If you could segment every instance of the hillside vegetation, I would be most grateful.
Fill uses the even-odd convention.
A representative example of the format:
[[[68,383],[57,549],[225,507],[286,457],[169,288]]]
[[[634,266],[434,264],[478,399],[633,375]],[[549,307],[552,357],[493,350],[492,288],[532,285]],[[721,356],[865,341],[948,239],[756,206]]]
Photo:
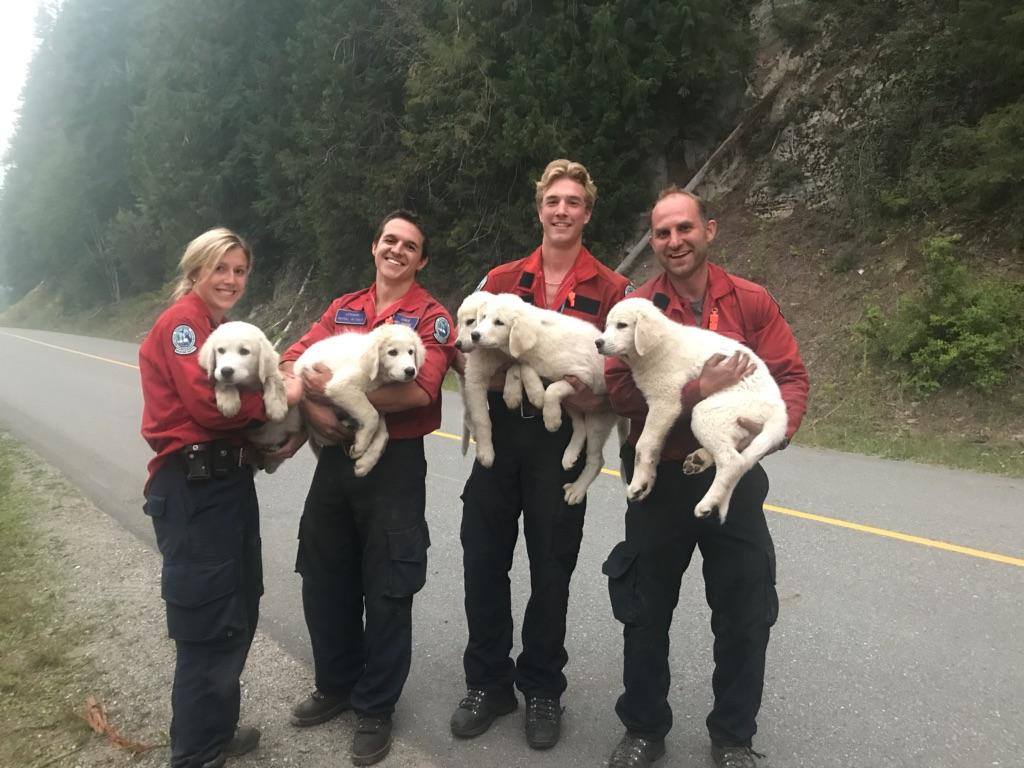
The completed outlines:
[[[17,304],[0,318],[0,324],[47,325],[138,338],[156,311],[184,242],[214,223],[232,226],[255,242],[256,271],[241,311],[284,343],[298,335],[327,299],[370,280],[369,242],[380,214],[402,204],[420,211],[433,235],[426,284],[453,305],[490,266],[529,251],[537,238],[531,184],[547,160],[563,155],[586,162],[599,184],[599,201],[586,243],[613,266],[640,235],[652,193],[668,180],[684,184],[739,122],[746,126],[698,187],[721,224],[717,255],[729,269],[770,286],[793,324],[812,375],[812,400],[801,440],[842,448],[1024,474],[1024,2],[1017,0],[832,0],[552,2],[461,0],[185,0],[65,0],[57,18],[40,17],[41,48],[31,68],[19,129],[7,155],[0,204],[0,278]]]

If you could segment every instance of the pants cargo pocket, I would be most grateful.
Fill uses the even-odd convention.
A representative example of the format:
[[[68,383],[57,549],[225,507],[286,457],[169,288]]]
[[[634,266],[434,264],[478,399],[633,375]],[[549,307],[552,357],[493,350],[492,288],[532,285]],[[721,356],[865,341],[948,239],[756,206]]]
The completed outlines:
[[[429,536],[425,523],[409,528],[387,532],[390,567],[385,595],[394,598],[410,597],[419,591],[425,584],[427,564],[427,549],[429,545]]]
[[[638,624],[640,617],[640,601],[637,592],[637,581],[636,566],[637,552],[625,542],[621,542],[615,546],[602,567],[602,571],[608,578],[610,600],[615,618],[625,624]]]
[[[207,641],[229,639],[247,632],[245,609],[239,594],[234,559],[219,563],[165,563],[162,573],[161,595],[166,602],[168,634],[171,639],[185,641]]]

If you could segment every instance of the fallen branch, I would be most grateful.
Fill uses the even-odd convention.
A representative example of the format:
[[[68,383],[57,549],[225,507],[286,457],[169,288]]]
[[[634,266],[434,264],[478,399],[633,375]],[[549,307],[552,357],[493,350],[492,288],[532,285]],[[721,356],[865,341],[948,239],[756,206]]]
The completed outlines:
[[[126,738],[110,723],[104,706],[91,695],[86,698],[86,711],[80,715],[95,733],[105,736],[112,745],[118,748],[123,749],[134,754],[141,754],[163,745],[157,744],[148,744]]]

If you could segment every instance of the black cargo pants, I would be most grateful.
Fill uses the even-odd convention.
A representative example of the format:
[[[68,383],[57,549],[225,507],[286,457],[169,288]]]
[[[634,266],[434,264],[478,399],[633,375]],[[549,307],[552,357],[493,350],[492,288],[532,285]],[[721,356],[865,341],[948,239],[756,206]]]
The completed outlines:
[[[240,706],[240,678],[257,625],[259,602],[263,587],[258,505],[251,466],[235,467],[226,477],[187,481],[181,467],[173,457],[157,471],[150,485],[144,509],[151,518],[163,561],[161,591],[166,604],[168,634],[176,643],[176,664],[172,691],[171,768],[195,768],[214,758],[232,737],[238,722]]]
[[[511,688],[514,683],[527,696],[559,697],[568,686],[563,671],[568,659],[564,644],[570,579],[577,561],[583,530],[586,500],[574,506],[565,503],[563,485],[576,479],[582,470],[583,458],[569,471],[561,469],[562,456],[572,431],[567,417],[557,433],[547,432],[540,415],[524,418],[519,410],[510,411],[496,392],[488,394],[496,460],[490,469],[475,462],[464,490],[461,535],[464,557],[465,607],[470,635],[463,659],[468,687],[492,691]],[[509,656],[514,641],[509,574],[518,537],[520,512],[529,557],[531,589],[522,628],[523,649],[515,663]]]
[[[302,577],[302,602],[313,651],[316,687],[323,692],[349,697],[357,714],[388,718],[393,711],[409,673],[411,661],[413,595],[425,585],[429,536],[424,514],[426,464],[422,439],[390,440],[379,462],[364,478],[354,476],[353,463],[342,446],[322,449],[301,519],[296,570]]]
[[[669,632],[683,574],[697,545],[701,550],[707,602],[711,608],[715,667],[712,679],[714,706],[706,721],[713,742],[724,745],[751,745],[762,697],[766,651],[770,630],[778,615],[778,601],[775,585],[775,553],[762,508],[768,489],[768,478],[758,464],[738,482],[724,526],[716,518],[696,519],[692,509],[709,488],[714,476],[713,469],[694,476],[684,476],[680,462],[661,462],[652,494],[639,503],[627,502],[625,541],[616,545],[604,565],[614,616],[624,624],[624,692],[617,701],[616,712],[630,733],[649,738],[664,738],[672,726],[672,712],[667,700],[670,685]],[[632,473],[634,450],[626,445],[622,453],[628,478]]]

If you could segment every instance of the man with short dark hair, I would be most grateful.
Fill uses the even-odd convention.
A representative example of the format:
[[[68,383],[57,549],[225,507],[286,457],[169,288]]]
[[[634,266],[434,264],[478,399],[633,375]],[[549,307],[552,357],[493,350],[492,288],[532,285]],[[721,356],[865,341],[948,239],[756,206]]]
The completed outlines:
[[[615,708],[626,729],[609,762],[609,768],[641,768],[665,754],[664,739],[672,725],[669,691],[669,632],[682,576],[699,545],[714,638],[713,708],[707,719],[713,759],[719,768],[756,768],[760,755],[751,748],[762,695],[767,642],[779,608],[775,585],[775,551],[762,508],[768,489],[768,479],[759,463],[737,483],[724,525],[715,516],[696,518],[692,512],[713,481],[713,468],[695,476],[683,473],[682,460],[699,446],[689,427],[689,413],[699,400],[739,382],[753,370],[745,356],[711,357],[698,377],[682,388],[683,414],[666,440],[652,493],[641,501],[627,503],[625,540],[615,546],[604,565],[613,611],[624,626],[624,690]],[[775,301],[763,287],[732,275],[707,260],[718,222],[708,218],[700,198],[672,186],[661,194],[651,213],[651,246],[663,270],[632,295],[649,299],[675,322],[703,327],[740,341],[763,359],[780,388],[788,413],[787,442],[796,431],[805,412],[808,380],[795,340]],[[631,434],[622,454],[627,478],[632,476],[636,442],[643,429],[647,406],[626,365],[614,357],[606,363],[606,379],[613,410],[631,419]],[[747,431],[759,432],[760,424],[739,420]]]
[[[373,286],[336,299],[306,334],[282,355],[282,369],[289,377],[295,361],[312,343],[339,333],[365,333],[385,323],[402,323],[416,330],[428,351],[414,381],[388,384],[367,394],[370,401],[385,416],[389,439],[380,460],[366,476],[356,477],[346,443],[352,438],[323,392],[331,373],[321,365],[303,374],[304,396],[301,406],[315,432],[337,442],[322,448],[300,522],[296,569],[302,576],[302,601],[313,652],[316,689],[292,710],[291,723],[301,727],[324,723],[351,707],[358,718],[350,756],[354,765],[370,765],[383,759],[391,747],[391,717],[411,667],[412,598],[425,584],[429,536],[424,515],[426,464],[422,437],[441,426],[441,383],[454,354],[449,313],[416,282],[416,275],[427,264],[426,237],[416,215],[402,209],[385,216],[371,247],[377,274]]]

